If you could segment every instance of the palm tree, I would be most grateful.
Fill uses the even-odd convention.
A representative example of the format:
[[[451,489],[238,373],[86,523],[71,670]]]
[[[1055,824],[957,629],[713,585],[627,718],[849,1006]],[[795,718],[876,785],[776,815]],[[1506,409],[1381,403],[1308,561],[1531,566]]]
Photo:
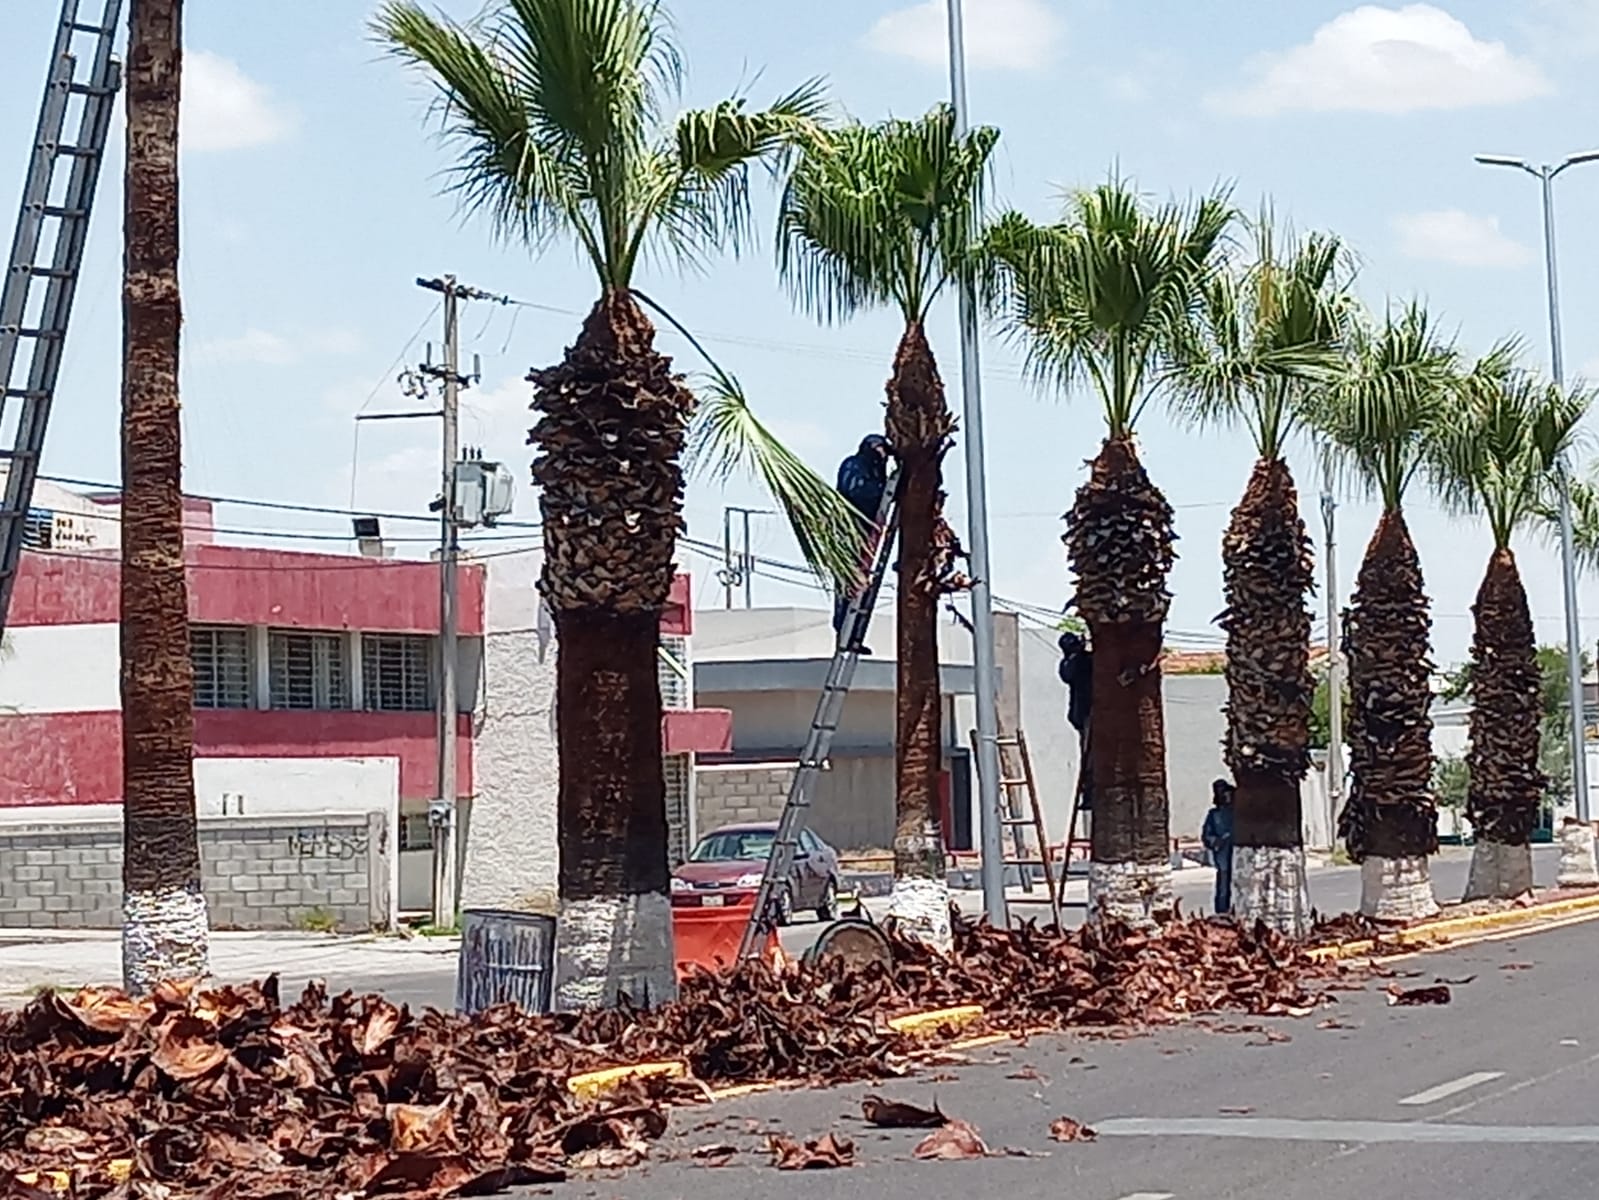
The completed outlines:
[[[942,928],[949,908],[937,813],[938,782],[942,753],[937,617],[942,572],[935,558],[935,536],[943,501],[941,466],[955,425],[925,328],[926,317],[945,287],[969,267],[977,237],[989,162],[999,131],[983,127],[958,137],[952,108],[941,104],[919,120],[891,120],[869,126],[854,123],[808,138],[786,184],[780,208],[777,245],[780,274],[799,305],[825,321],[841,320],[878,305],[897,309],[904,325],[887,386],[886,429],[900,468],[900,547],[898,559],[895,890],[894,911],[910,928]]]
[[[1308,932],[1311,919],[1302,840],[1301,784],[1309,768],[1310,721],[1315,685],[1309,669],[1310,615],[1305,602],[1314,585],[1310,545],[1284,449],[1304,417],[1306,392],[1332,372],[1347,307],[1338,239],[1315,234],[1280,253],[1270,212],[1255,221],[1255,260],[1244,269],[1219,272],[1207,287],[1203,321],[1192,361],[1184,372],[1184,409],[1197,424],[1244,425],[1258,451],[1255,466],[1222,540],[1225,609],[1218,620],[1227,632],[1226,673],[1229,692],[1224,757],[1235,781],[1233,911],[1248,926],[1260,921],[1296,938]]]
[[[1536,522],[1547,526],[1556,501],[1561,459],[1574,442],[1591,398],[1581,390],[1565,391],[1514,367],[1514,346],[1503,345],[1480,361],[1464,382],[1463,401],[1440,437],[1437,472],[1443,493],[1457,510],[1485,518],[1495,544],[1475,601],[1470,686],[1472,700],[1466,811],[1477,837],[1464,899],[1518,896],[1533,886],[1530,841],[1548,781],[1539,767],[1542,682],[1530,609],[1511,543],[1517,532]]]
[[[178,138],[182,40],[182,0],[132,0],[127,58],[123,307],[122,478],[120,601],[120,682],[123,767],[124,867],[123,975],[128,991],[142,995],[162,979],[196,978],[208,973],[208,919],[201,883],[193,773],[193,686],[183,545],[182,471],[179,396],[179,237]]]
[[[534,481],[540,486],[545,555],[539,587],[554,614],[558,643],[560,926],[556,993],[563,1008],[590,1007],[626,996],[651,1004],[675,995],[657,668],[658,624],[672,578],[675,540],[682,527],[683,456],[697,399],[656,348],[647,306],[687,333],[634,285],[642,256],[652,247],[680,266],[698,263],[723,245],[736,250],[749,233],[748,170],[815,125],[823,109],[820,85],[810,83],[755,112],[738,97],[670,120],[663,114],[681,79],[681,57],[656,0],[499,0],[468,25],[429,15],[411,0],[388,0],[374,19],[375,37],[434,84],[442,135],[460,150],[456,184],[467,208],[488,213],[498,234],[540,251],[557,238],[572,241],[595,273],[600,295],[560,365],[535,371]],[[751,458],[800,532],[802,548],[819,570],[850,563],[860,540],[846,504],[755,421],[734,378],[713,364],[712,401],[702,409],[705,460],[723,472],[742,454]]]
[[[1347,729],[1352,787],[1338,823],[1350,857],[1362,864],[1362,912],[1383,919],[1409,920],[1436,912],[1427,859],[1437,849],[1436,810],[1432,789],[1430,620],[1419,560],[1401,508],[1409,485],[1428,465],[1457,393],[1457,355],[1424,309],[1414,304],[1388,314],[1381,323],[1359,322],[1351,327],[1348,371],[1318,404],[1318,424],[1339,455],[1340,464],[1382,502],[1382,515],[1366,551],[1345,623],[1344,648],[1350,667],[1350,715]]]
[[[989,239],[995,271],[988,290],[1003,305],[1005,321],[1024,339],[1033,376],[1064,391],[1086,383],[1102,402],[1106,437],[1066,519],[1065,543],[1077,581],[1076,607],[1090,628],[1093,656],[1090,768],[1094,784],[1090,905],[1093,913],[1139,922],[1172,908],[1168,800],[1159,660],[1170,597],[1165,584],[1174,558],[1173,510],[1139,463],[1134,440],[1135,423],[1147,404],[1187,361],[1194,322],[1235,211],[1222,192],[1188,205],[1147,206],[1129,186],[1116,179],[1073,197],[1062,223],[1041,228],[1014,214],[999,220]]]

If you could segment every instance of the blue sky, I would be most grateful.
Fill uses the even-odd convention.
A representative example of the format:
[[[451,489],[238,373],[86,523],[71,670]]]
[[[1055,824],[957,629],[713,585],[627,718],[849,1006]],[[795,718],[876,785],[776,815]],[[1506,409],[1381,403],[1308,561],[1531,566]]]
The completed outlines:
[[[997,199],[1043,218],[1056,210],[1061,189],[1100,181],[1114,164],[1157,197],[1230,182],[1247,209],[1266,196],[1299,227],[1336,230],[1360,253],[1364,296],[1423,296],[1475,350],[1512,331],[1527,336],[1531,361],[1547,362],[1537,185],[1526,175],[1473,165],[1477,151],[1551,159],[1599,145],[1599,100],[1580,81],[1599,60],[1599,4],[1591,0],[1450,0],[1412,5],[1077,0],[966,0],[972,119],[1001,127]],[[391,365],[421,329],[404,358],[414,364],[438,334],[433,302],[412,280],[445,272],[545,308],[469,307],[462,323],[468,351],[482,355],[483,385],[467,394],[462,438],[515,465],[522,516],[537,512],[526,478],[526,368],[558,360],[596,288],[564,247],[535,260],[522,247],[499,245],[442,190],[449,156],[425,124],[427,93],[365,38],[371,0],[189,5],[183,190],[184,386],[187,481],[191,491],[347,506],[375,509],[422,512],[435,491],[437,428],[429,423],[366,425],[355,447],[353,414],[404,405]],[[778,286],[767,244],[697,275],[647,274],[643,285],[705,339],[780,431],[825,474],[880,420],[880,401],[898,330],[889,314],[870,314],[830,330],[797,313]],[[679,0],[672,8],[690,67],[687,104],[708,103],[749,82],[757,102],[811,75],[827,75],[840,106],[861,119],[920,112],[946,94],[942,1],[832,0],[754,6],[740,0]],[[1054,608],[1069,594],[1058,520],[1101,436],[1097,407],[1086,397],[1039,396],[1023,381],[1014,350],[989,337],[984,372],[996,592]],[[119,353],[119,122],[47,449],[47,473],[105,481],[116,478]],[[1181,559],[1173,576],[1175,637],[1194,645],[1217,636],[1220,531],[1247,475],[1251,451],[1241,435],[1183,430],[1154,410],[1141,429],[1148,467],[1178,509]],[[1567,369],[1599,375],[1599,164],[1573,170],[1557,184]],[[0,61],[0,209],[8,220],[18,193],[52,33],[57,0],[12,0]],[[1437,658],[1461,659],[1469,643],[1469,607],[1487,555],[1486,535],[1416,494],[1409,507],[1434,603]],[[1542,638],[1560,636],[1557,558],[1534,542],[1520,551]],[[754,488],[695,482],[688,501],[692,536],[719,540],[722,504],[760,504]],[[1342,587],[1347,590],[1375,517],[1371,505],[1350,496],[1340,509]],[[343,521],[230,508],[219,516],[227,526],[345,533]],[[951,302],[931,331],[958,411],[959,357]],[[757,551],[792,560],[793,545],[774,520],[755,519]],[[965,525],[960,450],[947,460],[952,519]],[[709,562],[685,552],[703,604],[720,600]],[[806,602],[806,591],[760,578],[756,603]],[[1584,581],[1585,637],[1599,640],[1599,582]],[[1298,467],[1314,529],[1316,483],[1303,454]],[[664,333],[661,346],[692,368],[687,347]],[[767,229],[774,198],[764,189],[755,202]],[[455,0],[443,9],[464,18],[479,0]]]

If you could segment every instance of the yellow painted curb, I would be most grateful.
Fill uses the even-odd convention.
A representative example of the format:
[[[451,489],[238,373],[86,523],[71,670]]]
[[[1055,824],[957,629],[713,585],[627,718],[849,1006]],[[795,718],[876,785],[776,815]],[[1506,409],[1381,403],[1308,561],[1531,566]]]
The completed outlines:
[[[611,1068],[583,1073],[570,1077],[567,1082],[567,1089],[582,1100],[594,1100],[629,1078],[661,1077],[675,1079],[687,1077],[688,1071],[687,1062],[674,1060]]]
[[[915,1037],[931,1035],[945,1029],[958,1029],[981,1021],[985,1013],[981,1005],[964,1005],[905,1015],[889,1019],[888,1026],[896,1032]]]
[[[1395,946],[1414,946],[1436,941],[1448,942],[1453,937],[1517,926],[1531,925],[1543,920],[1576,914],[1599,915],[1599,894],[1491,913],[1438,920],[1396,929],[1380,941],[1365,939],[1340,945],[1316,948],[1309,951],[1310,956],[1320,961],[1333,961],[1363,956]]]

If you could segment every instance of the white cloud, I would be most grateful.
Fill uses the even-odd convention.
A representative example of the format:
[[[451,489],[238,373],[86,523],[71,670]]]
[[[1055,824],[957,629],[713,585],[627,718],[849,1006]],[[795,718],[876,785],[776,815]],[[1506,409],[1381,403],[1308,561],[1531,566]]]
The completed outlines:
[[[299,360],[300,354],[295,344],[288,339],[266,330],[252,328],[235,337],[220,338],[201,343],[201,352],[223,363],[245,363],[274,366],[291,365]]]
[[[308,357],[346,355],[358,352],[365,346],[360,336],[352,331],[334,328],[320,331],[306,337],[284,336],[270,331],[252,327],[236,337],[217,338],[200,343],[199,349],[202,354],[222,363],[245,363],[270,366],[293,366]]]
[[[965,0],[963,29],[967,64],[974,69],[1034,70],[1048,64],[1054,58],[1065,29],[1049,0]],[[889,12],[877,20],[865,36],[865,44],[872,49],[942,69],[948,65],[946,0],[926,0]]]
[[[1211,96],[1212,107],[1244,115],[1267,115],[1288,111],[1351,111],[1396,113],[1508,104],[1548,94],[1553,87],[1535,63],[1511,53],[1504,43],[1477,39],[1463,22],[1431,4],[1410,4],[1396,9],[1367,4],[1339,15],[1316,30],[1310,41],[1284,51],[1260,55],[1249,67],[1254,81],[1242,89]]]
[[[188,51],[184,57],[180,144],[185,151],[206,152],[242,149],[281,141],[291,133],[294,124],[290,112],[278,103],[266,88],[248,77],[234,61],[205,51]]]
[[[1531,250],[1502,233],[1497,216],[1476,216],[1454,208],[1395,216],[1392,223],[1399,238],[1400,251],[1407,257],[1441,262],[1464,267],[1514,267],[1524,265],[1534,257]]]

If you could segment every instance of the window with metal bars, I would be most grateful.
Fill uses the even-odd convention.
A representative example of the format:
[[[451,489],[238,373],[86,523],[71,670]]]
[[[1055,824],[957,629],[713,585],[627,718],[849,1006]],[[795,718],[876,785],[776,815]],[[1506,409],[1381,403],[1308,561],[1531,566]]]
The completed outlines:
[[[668,852],[671,862],[685,861],[692,849],[690,822],[691,781],[693,768],[691,757],[685,754],[664,756],[663,766],[668,833]]]
[[[660,639],[660,645],[657,662],[658,680],[663,708],[681,709],[689,707],[689,688],[686,676],[687,664],[687,639],[680,636],[663,635]]]
[[[54,514],[51,510],[28,509],[22,524],[22,542],[24,549],[49,550],[53,548]]]
[[[433,638],[420,635],[364,634],[362,640],[362,666],[364,705],[368,711],[431,711],[435,706],[432,664]]]
[[[270,705],[274,709],[342,710],[351,708],[349,671],[346,634],[337,633],[269,630]]]
[[[243,709],[252,707],[254,667],[251,651],[251,632],[247,627],[195,626],[190,628],[190,645],[194,676],[194,707],[205,709]]]

